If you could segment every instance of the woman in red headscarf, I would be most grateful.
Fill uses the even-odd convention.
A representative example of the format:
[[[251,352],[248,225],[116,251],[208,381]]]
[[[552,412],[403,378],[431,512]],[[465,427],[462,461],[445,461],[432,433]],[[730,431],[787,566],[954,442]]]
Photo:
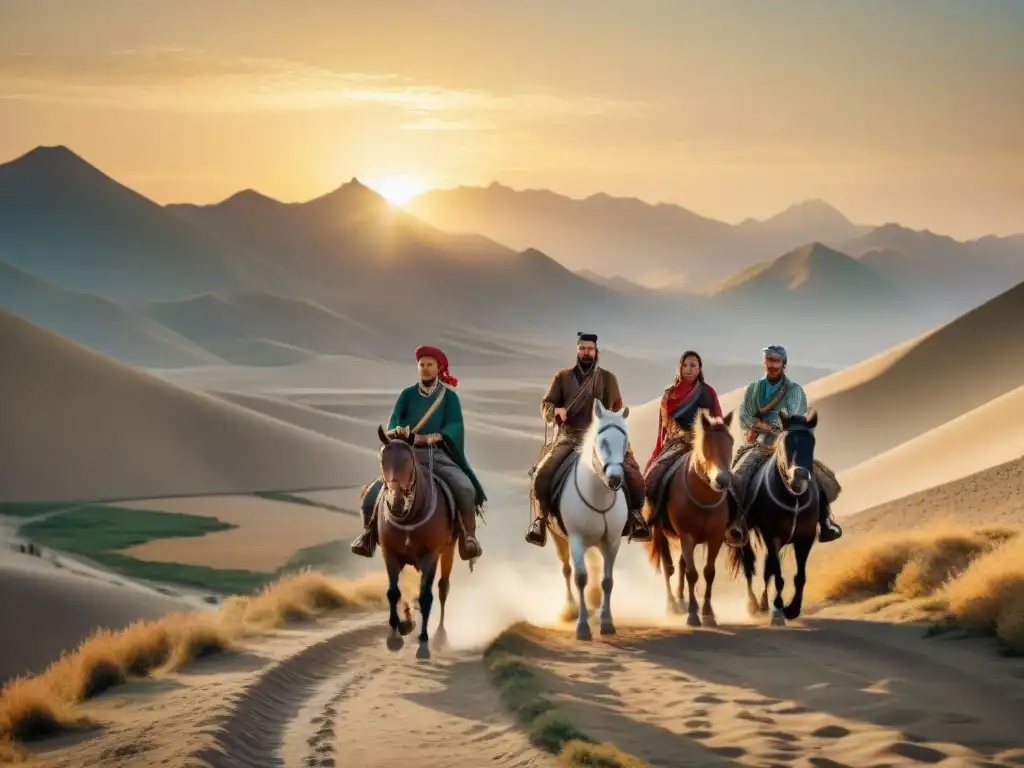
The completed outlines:
[[[680,358],[675,379],[665,390],[660,403],[658,437],[644,473],[648,476],[648,489],[654,485],[651,470],[657,468],[659,456],[664,459],[688,449],[691,443],[693,425],[699,409],[707,409],[712,416],[722,417],[722,411],[717,392],[705,382],[700,355],[696,351],[688,350]]]

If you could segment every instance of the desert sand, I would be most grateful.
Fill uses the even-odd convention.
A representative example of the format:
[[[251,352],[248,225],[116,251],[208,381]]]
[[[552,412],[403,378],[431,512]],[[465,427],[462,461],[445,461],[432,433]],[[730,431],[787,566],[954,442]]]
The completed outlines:
[[[514,621],[532,622],[526,644],[560,710],[583,732],[616,745],[647,765],[1020,765],[1024,754],[1017,716],[1024,701],[1024,668],[1019,660],[998,657],[987,640],[925,639],[920,626],[893,626],[854,604],[773,629],[745,614],[741,585],[720,568],[715,591],[720,628],[692,630],[665,616],[661,578],[650,569],[641,546],[627,543],[619,560],[613,602],[620,634],[583,645],[557,617],[563,587],[554,551],[525,545],[527,472],[541,444],[536,406],[557,359],[516,379],[513,366],[459,372],[470,454],[492,499],[479,534],[486,553],[472,573],[457,563],[446,618],[450,644],[427,662],[415,662],[411,646],[393,655],[384,650],[385,612],[326,618],[238,639],[235,651],[191,663],[178,672],[118,686],[79,708],[103,728],[28,745],[41,766],[393,766],[414,758],[422,766],[479,765],[554,766],[559,762],[527,734],[509,711],[480,657],[488,644]],[[363,361],[347,379],[344,360],[324,358],[271,369],[219,367],[148,374],[117,363],[9,315],[0,314],[0,343],[16,365],[3,373],[4,394],[26,405],[1,424],[0,498],[11,500],[116,499],[126,507],[205,514],[240,527],[198,538],[153,540],[125,552],[135,558],[227,568],[273,569],[302,547],[353,537],[359,521],[343,512],[246,495],[257,490],[288,491],[313,502],[353,510],[358,487],[375,474],[375,425],[386,421],[395,392],[410,381],[411,367]],[[1020,400],[1022,345],[1009,324],[1020,310],[997,299],[985,322],[1001,322],[999,342],[983,350],[971,315],[846,371],[806,384],[811,403],[821,408],[820,455],[837,467],[862,513],[844,518],[849,537],[842,545],[816,546],[809,579],[828,554],[881,530],[914,529],[937,515],[975,523],[1020,523],[1020,461],[1012,462],[1020,440],[1005,422]],[[12,612],[46,604],[34,633],[7,634],[11,670],[36,669],[95,627],[170,612],[186,602],[135,592],[129,597],[92,578],[52,587],[56,569],[26,577],[26,566],[4,567],[4,584],[28,580]],[[629,402],[632,445],[642,465],[651,451],[657,417],[655,396],[672,374],[667,364]],[[935,383],[950,355],[976,362],[976,381],[968,393]],[[743,390],[722,388],[723,408],[735,408]]]

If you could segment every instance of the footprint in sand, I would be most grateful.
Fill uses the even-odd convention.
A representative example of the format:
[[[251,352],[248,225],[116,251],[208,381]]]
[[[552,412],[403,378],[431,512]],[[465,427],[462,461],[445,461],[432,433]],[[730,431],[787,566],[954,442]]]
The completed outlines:
[[[725,703],[725,700],[713,694],[703,694],[692,700],[696,703],[705,704],[720,704]]]
[[[837,739],[845,737],[852,732],[848,729],[839,725],[828,725],[817,729],[811,733],[811,737],[831,739]]]
[[[941,762],[947,758],[947,754],[939,750],[919,744],[907,742],[898,742],[891,745],[886,751],[898,756],[921,763],[928,763],[932,764]]]

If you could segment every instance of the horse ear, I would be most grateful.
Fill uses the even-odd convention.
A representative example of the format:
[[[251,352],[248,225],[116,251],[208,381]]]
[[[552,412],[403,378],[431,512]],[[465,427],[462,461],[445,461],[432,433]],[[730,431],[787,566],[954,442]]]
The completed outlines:
[[[733,410],[729,411],[723,418],[723,422],[727,428],[731,428],[731,426],[734,414]]]
[[[818,420],[818,412],[814,409],[810,409],[805,416],[805,421],[807,428],[813,429],[817,426]]]
[[[701,425],[704,429],[708,429],[710,426],[709,413],[707,409],[703,408],[698,408],[698,415]]]
[[[599,399],[595,398],[594,401],[594,414],[596,418],[600,419],[604,417],[605,409],[603,405]]]
[[[382,444],[387,445],[390,441],[382,425],[379,424],[377,434]]]
[[[624,406],[621,413],[623,419],[628,419],[629,413],[629,408],[628,406]]]
[[[779,412],[780,421],[784,429],[788,429],[791,421],[790,416],[787,409],[781,409]]]

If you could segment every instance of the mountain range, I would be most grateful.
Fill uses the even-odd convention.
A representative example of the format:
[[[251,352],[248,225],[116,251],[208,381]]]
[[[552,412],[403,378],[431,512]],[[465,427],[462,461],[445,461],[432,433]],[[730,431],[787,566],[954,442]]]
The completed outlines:
[[[248,189],[213,205],[159,205],[111,178],[65,147],[39,147],[0,167],[0,305],[50,330],[133,364],[156,368],[219,364],[286,365],[324,354],[386,360],[406,360],[409,346],[436,338],[454,346],[463,365],[516,356],[517,340],[529,338],[554,347],[571,344],[577,330],[595,328],[612,343],[671,356],[679,345],[714,342],[720,363],[749,360],[770,336],[781,338],[808,364],[831,366],[853,363],[964,312],[1024,277],[1024,238],[986,238],[966,243],[890,225],[874,229],[854,224],[821,200],[800,204],[767,221],[749,220],[735,226],[697,216],[679,207],[596,195],[579,202],[547,192],[517,192],[501,186],[426,193],[405,210],[394,208],[356,178],[306,203],[285,203]],[[651,264],[674,274],[703,274],[700,290],[672,285],[655,289],[605,270],[614,249],[631,268]],[[674,249],[671,255],[651,245],[653,239]]]

